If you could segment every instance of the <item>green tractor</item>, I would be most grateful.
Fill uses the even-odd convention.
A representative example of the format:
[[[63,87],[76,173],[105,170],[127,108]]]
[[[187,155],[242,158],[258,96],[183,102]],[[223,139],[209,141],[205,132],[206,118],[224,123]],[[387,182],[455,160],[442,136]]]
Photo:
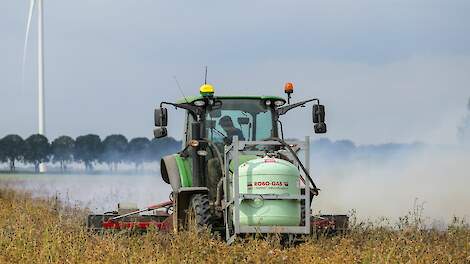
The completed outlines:
[[[169,217],[173,230],[185,229],[190,225],[208,228],[214,232],[219,232],[230,244],[238,236],[257,233],[261,234],[278,233],[294,237],[300,235],[307,235],[319,229],[339,230],[347,226],[347,216],[341,215],[311,216],[311,201],[319,192],[309,172],[309,136],[304,141],[286,142],[283,138],[283,130],[280,118],[291,110],[312,103],[312,119],[315,133],[322,134],[327,132],[325,121],[325,108],[316,98],[294,103],[289,102],[294,87],[290,82],[284,87],[289,99],[273,96],[215,96],[213,86],[206,84],[200,87],[200,96],[186,97],[176,102],[161,102],[160,107],[155,110],[155,122],[154,137],[159,138],[167,136],[168,112],[166,106],[171,106],[185,111],[185,124],[183,140],[183,148],[180,152],[163,157],[161,161],[161,176],[172,188],[172,213]],[[298,156],[303,153],[303,163]]]

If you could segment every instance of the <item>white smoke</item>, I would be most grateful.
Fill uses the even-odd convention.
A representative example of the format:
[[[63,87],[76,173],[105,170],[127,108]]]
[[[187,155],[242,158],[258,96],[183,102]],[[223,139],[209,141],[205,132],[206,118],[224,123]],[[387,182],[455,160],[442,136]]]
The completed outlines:
[[[373,219],[385,217],[395,220],[399,217],[406,215],[417,205],[423,208],[423,216],[432,221],[448,222],[455,216],[470,219],[470,193],[467,188],[470,184],[470,153],[463,148],[442,147],[425,148],[407,153],[405,157],[391,158],[383,162],[372,161],[371,159],[361,159],[353,160],[328,168],[326,164],[323,169],[313,172],[317,177],[318,184],[322,189],[321,195],[314,201],[313,212],[332,213],[347,213],[352,209],[356,210],[357,216],[362,219],[366,218]]]
[[[34,196],[45,197],[57,197],[68,205],[87,208],[96,213],[115,210],[118,203],[135,203],[140,208],[146,207],[169,199],[170,188],[164,183],[159,175],[157,173],[145,175],[137,174],[122,175],[114,174],[96,174],[90,175],[82,174],[66,175],[56,174],[46,175],[18,176],[16,185],[14,182],[9,186],[19,189],[26,190],[32,192]]]
[[[468,188],[470,184],[470,151],[468,147],[470,142],[470,99],[466,107],[468,111],[459,129],[460,145],[454,146],[439,145],[438,141],[434,145],[410,148],[395,155],[389,153],[381,158],[377,158],[381,152],[377,151],[370,155],[357,155],[343,161],[329,163],[328,158],[315,167],[313,173],[317,178],[318,184],[323,190],[318,198],[314,201],[313,210],[317,212],[328,213],[347,213],[351,210],[355,210],[359,218],[367,218],[371,219],[385,217],[392,219],[406,215],[417,206],[422,207],[423,215],[431,222],[435,221],[447,223],[455,216],[470,220],[470,192]],[[313,160],[313,165],[318,161]]]

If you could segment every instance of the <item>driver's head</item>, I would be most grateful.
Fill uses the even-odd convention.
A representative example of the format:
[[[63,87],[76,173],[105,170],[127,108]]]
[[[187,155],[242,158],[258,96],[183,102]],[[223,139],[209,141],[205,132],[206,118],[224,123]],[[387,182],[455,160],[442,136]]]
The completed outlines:
[[[233,122],[230,116],[224,116],[219,120],[219,124],[222,128],[226,129],[227,128],[233,128],[234,126],[233,127]]]

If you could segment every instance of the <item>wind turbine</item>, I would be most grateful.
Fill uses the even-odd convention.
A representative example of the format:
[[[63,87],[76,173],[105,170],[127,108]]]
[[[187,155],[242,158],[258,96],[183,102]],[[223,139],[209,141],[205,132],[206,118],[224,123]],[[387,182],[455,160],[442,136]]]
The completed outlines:
[[[24,46],[23,61],[23,73],[26,58],[26,54],[33,14],[35,6],[37,7],[38,41],[37,45],[38,53],[38,64],[37,68],[38,72],[38,134],[44,135],[46,134],[45,123],[45,101],[44,103],[45,94],[44,63],[44,35],[43,26],[44,22],[43,15],[43,0],[30,0],[30,4],[27,24],[25,42]],[[44,163],[41,163],[39,167],[40,172],[46,172],[46,167]]]

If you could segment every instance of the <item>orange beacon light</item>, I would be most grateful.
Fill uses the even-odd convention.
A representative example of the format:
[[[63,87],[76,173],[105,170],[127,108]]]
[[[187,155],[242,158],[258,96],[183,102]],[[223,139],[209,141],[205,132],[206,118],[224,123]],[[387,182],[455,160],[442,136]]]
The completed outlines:
[[[288,96],[288,104],[290,104],[290,102],[291,94],[292,94],[294,90],[294,86],[293,83],[289,82],[287,82],[284,87],[284,90],[285,92]]]

